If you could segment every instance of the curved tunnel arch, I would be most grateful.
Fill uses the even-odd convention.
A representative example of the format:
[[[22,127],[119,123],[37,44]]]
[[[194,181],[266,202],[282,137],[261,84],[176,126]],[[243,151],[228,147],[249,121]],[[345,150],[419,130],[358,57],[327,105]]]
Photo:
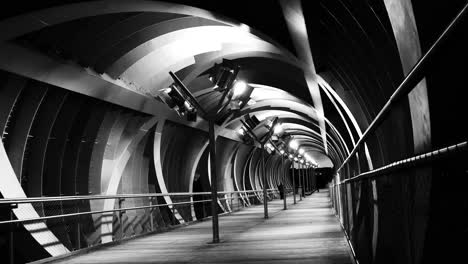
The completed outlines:
[[[264,183],[260,173],[260,152],[257,146],[247,146],[236,132],[243,114],[258,115],[262,121],[277,116],[287,132],[297,139],[306,152],[327,157],[335,183],[349,176],[334,174],[385,101],[403,75],[398,54],[402,55],[399,31],[392,32],[392,13],[381,1],[355,4],[336,0],[302,4],[309,13],[313,4],[319,14],[307,23],[320,45],[311,44],[317,71],[316,79],[325,109],[324,116],[317,113],[308,86],[311,78],[302,60],[290,51],[287,41],[274,39],[256,30],[261,24],[249,26],[205,9],[185,5],[155,1],[111,1],[103,0],[49,7],[0,20],[0,48],[36,55],[28,69],[28,61],[12,60],[13,68],[1,63],[1,75],[10,84],[0,85],[0,94],[6,103],[0,107],[0,124],[5,140],[5,155],[0,158],[2,164],[10,163],[15,167],[33,167],[27,157],[30,139],[10,132],[23,125],[25,135],[36,124],[44,126],[34,114],[22,114],[26,95],[33,92],[29,85],[9,87],[19,75],[28,82],[38,82],[48,87],[42,94],[51,104],[75,101],[73,91],[95,97],[81,97],[74,114],[79,115],[87,105],[102,104],[102,113],[84,121],[83,130],[95,135],[78,142],[78,131],[70,144],[67,136],[62,135],[64,153],[79,160],[55,164],[61,183],[53,185],[60,190],[80,189],[84,193],[120,194],[130,190],[165,193],[180,189],[173,187],[180,183],[189,193],[194,190],[195,175],[202,174],[201,178],[210,180],[210,172],[201,168],[209,166],[206,135],[207,121],[202,119],[193,124],[183,120],[152,98],[172,82],[168,71],[175,72],[198,98],[205,98],[204,105],[208,107],[218,98],[207,85],[205,73],[223,59],[233,60],[245,66],[240,73],[255,89],[252,97],[256,103],[243,108],[239,114],[227,115],[216,127],[219,156],[223,157],[218,172],[222,176],[217,184],[227,191],[257,190],[265,185],[275,189],[280,179],[279,170],[281,161],[277,155],[267,157],[269,176]],[[414,153],[426,135],[415,135],[420,127],[428,123],[417,118],[429,118],[427,111],[415,116],[415,98],[405,98],[404,102],[387,124],[358,153],[362,168],[369,170]],[[382,197],[398,195],[384,193],[385,185],[372,181],[355,192],[356,197],[339,196],[350,207],[354,198],[358,203],[356,215],[369,214],[346,227],[354,231],[352,239],[370,244],[369,258],[373,260],[381,254],[378,248],[383,228],[389,222],[382,218],[391,210]],[[113,241],[117,233],[116,216],[111,219],[92,217],[93,229],[83,240],[96,242],[96,233],[102,233],[102,243]],[[21,168],[15,171],[18,182],[26,190],[33,189],[31,182],[41,182],[41,188],[29,193],[40,196],[47,194],[42,190],[48,183],[43,171],[26,183],[28,169]],[[175,206],[174,214],[160,217],[158,224],[168,226],[173,215],[179,222],[191,221],[196,215],[192,206],[190,215]],[[48,148],[54,149],[50,136],[40,139],[47,143],[34,145],[43,148],[42,165],[53,164]],[[180,167],[164,160],[183,152],[192,156]],[[62,235],[64,252],[78,246],[71,233]],[[126,95],[137,96],[142,104],[152,109],[151,114],[136,109]],[[90,202],[89,208],[109,210],[115,208],[115,202],[108,201],[104,203]],[[263,198],[258,191],[255,199],[249,199],[243,194],[239,195],[244,204],[249,205]],[[64,90],[66,94],[73,94],[70,100],[51,96],[54,90]],[[75,167],[73,187],[67,185],[65,173],[73,170],[71,166]],[[197,144],[176,144],[194,135],[197,130]],[[172,136],[162,143],[161,136],[169,125]],[[51,231],[51,234],[66,233],[71,221],[63,221],[68,227]],[[52,69],[60,69],[68,78],[59,79]],[[360,204],[372,199],[373,204],[369,212]],[[78,127],[79,118],[69,118],[70,127]],[[226,212],[234,210],[228,204],[219,202],[220,207]],[[54,111],[45,108],[46,104],[38,103],[36,111]],[[22,152],[10,146],[15,142],[25,146]],[[347,171],[350,175],[362,170],[352,165]],[[15,122],[25,116],[30,116],[29,124]],[[0,52],[1,58],[15,58],[18,53],[7,56]],[[165,198],[161,203],[172,204],[172,199]],[[57,113],[65,114],[66,109],[56,109]],[[137,172],[137,163],[146,167]],[[377,27],[371,29],[370,22],[376,22]],[[202,189],[208,192],[210,186],[205,184]],[[133,188],[121,188],[128,182]],[[34,209],[40,215],[45,209]],[[385,58],[389,65],[380,65]],[[425,104],[429,100],[417,97]],[[44,64],[48,70],[39,71]]]

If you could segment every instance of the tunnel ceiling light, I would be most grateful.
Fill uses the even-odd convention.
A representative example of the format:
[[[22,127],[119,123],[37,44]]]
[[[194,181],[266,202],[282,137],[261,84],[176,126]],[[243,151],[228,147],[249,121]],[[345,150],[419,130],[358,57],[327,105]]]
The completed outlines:
[[[301,147],[298,151],[299,154],[302,155],[304,154],[305,150],[302,148]]]
[[[249,100],[254,88],[243,81],[236,81],[233,86],[232,92],[230,94],[230,109],[233,110],[238,110],[240,109],[247,104]]]
[[[265,147],[268,153],[270,154],[274,154],[275,152],[275,148],[271,143],[267,143],[266,145],[265,143]]]
[[[217,91],[223,91],[227,89],[231,89],[233,84],[240,69],[240,67],[232,62],[231,60],[223,59],[222,63],[214,65],[214,71],[210,74],[209,79],[213,82],[214,86],[213,89]]]
[[[250,105],[255,105],[256,103],[256,101],[252,99],[248,99],[250,100],[247,102],[247,105],[252,106]]]
[[[283,132],[283,128],[281,124],[277,124],[274,128],[274,133],[275,135],[279,135]]]
[[[247,91],[247,83],[246,83],[243,81],[239,80],[235,82],[233,86],[233,98],[235,98],[242,95],[243,94]]]
[[[254,115],[250,116],[247,114],[248,115],[244,115],[244,119],[246,123],[250,126],[251,129],[255,129],[255,128],[260,122],[258,118]]]
[[[295,150],[299,147],[299,145],[297,141],[293,139],[293,141],[292,139],[289,143],[289,147]]]
[[[197,116],[197,112],[194,106],[184,97],[175,83],[173,83],[170,87],[159,90],[158,98],[172,109],[176,111],[179,116],[186,116],[188,121],[196,121]]]

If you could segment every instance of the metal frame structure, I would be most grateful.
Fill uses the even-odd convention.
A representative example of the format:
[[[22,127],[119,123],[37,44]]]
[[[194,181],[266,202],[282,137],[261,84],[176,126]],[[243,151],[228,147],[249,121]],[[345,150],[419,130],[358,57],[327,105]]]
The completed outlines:
[[[349,199],[348,196],[353,197],[352,189],[348,190],[350,185],[356,182],[367,180],[373,180],[377,178],[399,170],[408,170],[412,168],[421,167],[430,162],[439,161],[449,156],[455,156],[467,152],[468,148],[468,141],[461,142],[457,144],[394,162],[376,169],[370,170],[366,172],[361,172],[359,153],[367,139],[373,134],[386,119],[394,108],[397,105],[409,94],[424,77],[427,69],[436,54],[442,50],[443,45],[449,41],[454,31],[460,28],[463,20],[468,15],[468,4],[465,4],[455,17],[424,55],[418,61],[397,88],[356,143],[354,147],[347,157],[336,171],[337,175],[349,173],[350,161],[356,154],[356,159],[357,169],[359,174],[354,176],[344,175],[344,180],[330,184],[329,188],[337,216],[342,220],[344,216],[345,222],[348,222],[348,212],[342,214],[338,207],[342,206],[337,202],[342,198],[338,198],[341,192],[340,188],[344,186],[344,199],[347,204]],[[347,230],[341,222],[342,227],[352,251],[354,259],[358,260]]]

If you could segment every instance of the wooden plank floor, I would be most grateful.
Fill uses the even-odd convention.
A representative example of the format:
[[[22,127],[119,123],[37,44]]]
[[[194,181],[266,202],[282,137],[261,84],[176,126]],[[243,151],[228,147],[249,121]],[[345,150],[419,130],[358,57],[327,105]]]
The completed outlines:
[[[276,200],[269,203],[270,219],[263,219],[263,205],[251,207],[224,217],[220,217],[220,234],[221,244],[211,244],[211,220],[207,220],[170,231],[134,239],[114,246],[107,247],[81,255],[76,255],[70,258],[60,260],[53,263],[352,263],[348,246],[340,226],[331,209],[328,190],[323,190],[300,201],[297,205],[292,205],[292,196],[288,197],[288,210],[284,212],[282,200]]]

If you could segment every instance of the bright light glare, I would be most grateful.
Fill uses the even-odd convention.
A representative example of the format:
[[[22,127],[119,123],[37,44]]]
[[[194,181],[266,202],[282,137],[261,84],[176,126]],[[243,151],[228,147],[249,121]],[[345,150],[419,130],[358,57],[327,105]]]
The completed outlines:
[[[290,153],[288,157],[290,158],[293,158],[293,155],[291,154]]]
[[[289,143],[289,147],[291,147],[293,149],[297,149],[299,146],[298,142],[295,140],[291,140]]]
[[[280,153],[283,154],[286,152],[284,150],[280,150]]]
[[[280,134],[283,130],[282,126],[280,125],[282,124],[277,124],[274,128],[274,134]]]
[[[233,92],[233,97],[237,97],[241,95],[245,92],[247,88],[247,84],[243,81],[237,81],[234,83]]]
[[[301,156],[305,151],[305,150],[301,148],[302,149],[298,149],[300,150],[298,151]]]
[[[240,128],[238,131],[239,134],[244,135],[245,132],[243,128]]]
[[[247,103],[247,105],[251,106],[252,105],[256,104],[256,101],[252,99],[250,99]]]

